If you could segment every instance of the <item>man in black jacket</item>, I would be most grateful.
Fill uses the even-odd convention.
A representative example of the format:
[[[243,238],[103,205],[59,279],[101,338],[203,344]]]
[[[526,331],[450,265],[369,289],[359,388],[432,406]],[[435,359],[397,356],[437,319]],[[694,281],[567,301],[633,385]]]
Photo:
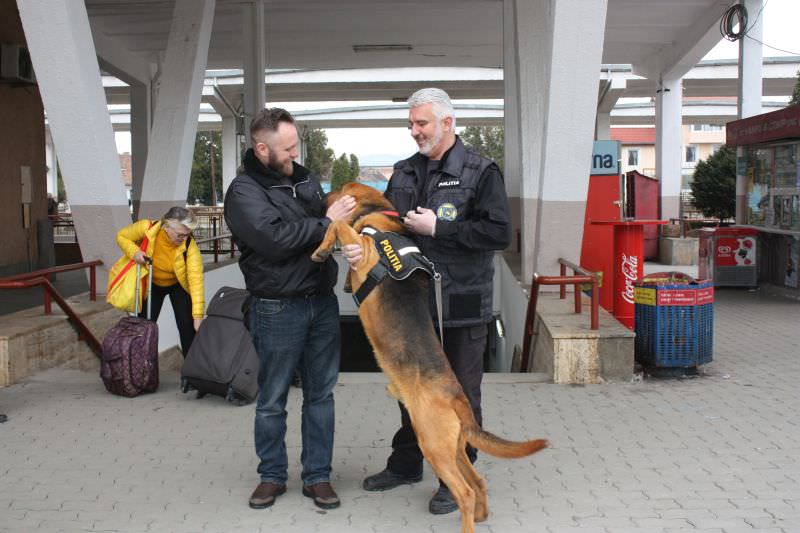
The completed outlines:
[[[338,374],[340,358],[340,332],[338,302],[332,290],[338,276],[336,263],[331,259],[322,264],[311,262],[310,255],[321,241],[329,224],[350,214],[356,204],[352,196],[343,197],[325,209],[323,192],[318,181],[310,176],[308,169],[294,162],[298,154],[298,137],[293,117],[282,108],[262,109],[249,125],[253,148],[246,152],[243,163],[244,171],[233,180],[225,197],[225,218],[241,252],[239,264],[252,299],[250,310],[250,329],[260,360],[258,381],[260,390],[255,417],[255,447],[260,460],[258,468],[260,482],[249,499],[249,506],[256,509],[268,508],[286,489],[288,463],[285,443],[287,395],[295,370],[299,371],[303,390],[302,425],[302,493],[323,509],[337,508],[341,503],[330,483],[335,418],[333,392]]]
[[[481,423],[481,385],[488,324],[492,318],[493,259],[495,250],[502,250],[510,244],[511,236],[508,202],[501,172],[495,163],[467,149],[455,132],[455,115],[448,95],[440,89],[420,89],[409,98],[409,129],[419,148],[418,153],[396,164],[385,194],[399,213],[405,213],[404,224],[413,234],[423,253],[431,260],[442,277],[443,293],[444,350],[452,368],[471,404],[476,420]],[[381,491],[421,480],[423,457],[407,412],[401,405],[401,427],[394,435],[391,454],[384,470],[365,479],[362,487],[369,491]],[[443,514],[457,510],[457,505],[446,485],[442,482],[429,504],[430,513]],[[351,265],[361,260],[360,245],[348,245],[342,249]],[[475,462],[476,450],[468,446],[467,452],[471,461]]]

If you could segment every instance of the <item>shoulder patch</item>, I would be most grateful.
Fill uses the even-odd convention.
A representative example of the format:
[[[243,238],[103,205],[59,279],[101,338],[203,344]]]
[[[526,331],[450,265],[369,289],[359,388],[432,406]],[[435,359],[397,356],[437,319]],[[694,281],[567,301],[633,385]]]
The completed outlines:
[[[441,220],[452,221],[456,219],[458,214],[457,208],[451,203],[447,202],[439,205],[436,211],[437,218]]]

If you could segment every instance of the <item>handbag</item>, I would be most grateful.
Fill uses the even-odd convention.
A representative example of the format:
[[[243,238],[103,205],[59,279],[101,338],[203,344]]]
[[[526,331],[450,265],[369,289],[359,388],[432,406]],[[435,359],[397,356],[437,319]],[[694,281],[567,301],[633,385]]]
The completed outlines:
[[[106,293],[106,302],[118,309],[130,313],[135,313],[141,306],[145,290],[145,282],[144,277],[148,276],[147,272],[140,273],[140,269],[134,268],[136,262],[132,259],[125,261],[125,255],[114,265],[109,273],[109,280]],[[149,239],[146,235],[140,245],[140,250],[146,253],[149,243]],[[141,291],[136,291],[137,284],[141,279]],[[155,224],[151,221],[150,228]]]

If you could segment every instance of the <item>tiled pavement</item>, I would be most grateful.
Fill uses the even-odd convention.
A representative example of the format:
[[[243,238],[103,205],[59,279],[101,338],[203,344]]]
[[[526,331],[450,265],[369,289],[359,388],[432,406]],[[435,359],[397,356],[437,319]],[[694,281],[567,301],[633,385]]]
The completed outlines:
[[[525,460],[500,460],[481,454],[477,466],[489,484],[490,518],[475,528],[477,532],[650,533],[681,531],[726,532],[800,532],[800,363],[800,303],[745,290],[720,289],[715,308],[715,357],[702,376],[688,379],[640,380],[627,384],[564,386],[539,383],[520,375],[488,375],[483,391],[486,428],[508,437],[548,437],[553,447]],[[436,483],[427,467],[424,482],[382,493],[367,493],[359,488],[362,477],[383,467],[398,418],[395,402],[386,395],[380,374],[343,374],[336,392],[337,430],[333,481],[342,499],[342,508],[324,513],[299,493],[299,393],[291,391],[289,413],[290,490],[269,510],[251,511],[245,502],[257,482],[252,441],[253,406],[232,407],[217,399],[198,400],[179,391],[176,373],[166,373],[159,393],[130,400],[107,395],[96,375],[61,369],[46,371],[25,383],[0,390],[0,412],[10,416],[0,427],[0,531],[265,532],[459,532],[459,515],[431,516],[426,505]]]

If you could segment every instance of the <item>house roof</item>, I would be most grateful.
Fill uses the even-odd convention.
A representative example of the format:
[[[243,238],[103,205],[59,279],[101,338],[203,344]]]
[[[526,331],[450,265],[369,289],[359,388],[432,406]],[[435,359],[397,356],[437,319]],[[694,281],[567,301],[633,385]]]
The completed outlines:
[[[655,144],[656,138],[656,129],[652,127],[635,127],[631,128],[611,128],[611,140],[620,141],[622,145],[636,145]]]

